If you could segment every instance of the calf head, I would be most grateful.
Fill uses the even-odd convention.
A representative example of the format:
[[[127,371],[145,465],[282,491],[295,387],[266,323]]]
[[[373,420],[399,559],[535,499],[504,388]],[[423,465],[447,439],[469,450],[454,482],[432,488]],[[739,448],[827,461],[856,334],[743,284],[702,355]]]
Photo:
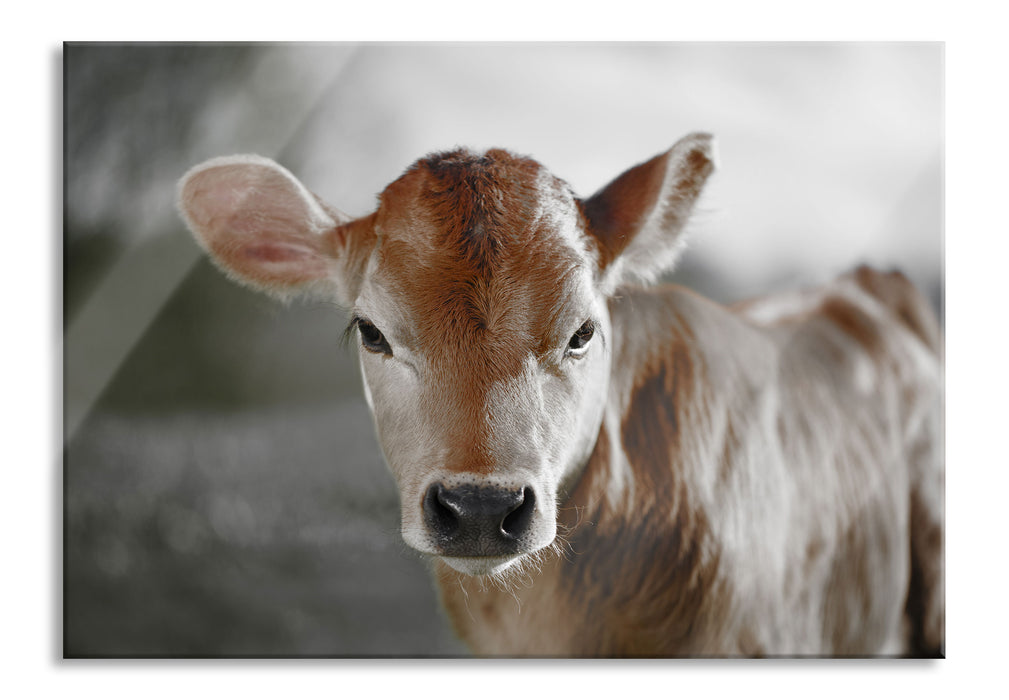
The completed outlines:
[[[681,230],[713,166],[711,137],[694,133],[653,159],[629,170],[584,202],[537,162],[496,149],[480,154],[458,149],[419,160],[381,194],[376,212],[353,220],[319,200],[278,163],[255,156],[220,157],[193,168],[179,183],[179,209],[200,244],[229,276],[280,298],[302,295],[327,298],[351,310],[351,329],[359,335],[364,386],[384,454],[400,490],[403,538],[414,549],[441,557],[451,566],[468,574],[495,574],[523,556],[550,545],[556,534],[556,511],[589,457],[599,431],[606,400],[613,343],[607,299],[630,278],[652,279],[672,264],[681,246]]]

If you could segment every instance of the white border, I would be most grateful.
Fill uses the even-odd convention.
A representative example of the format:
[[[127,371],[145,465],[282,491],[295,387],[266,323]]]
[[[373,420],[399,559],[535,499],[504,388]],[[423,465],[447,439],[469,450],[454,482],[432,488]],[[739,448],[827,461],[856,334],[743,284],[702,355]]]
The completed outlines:
[[[12,15],[2,52],[5,91],[4,132],[9,149],[1,184],[7,210],[6,249],[4,352],[5,386],[14,388],[4,403],[5,469],[3,508],[5,630],[2,653],[6,688],[31,687],[30,696],[177,698],[181,695],[294,696],[305,691],[347,697],[397,696],[403,693],[475,693],[483,697],[554,694],[587,688],[595,698],[646,690],[677,696],[768,695],[849,699],[869,691],[872,697],[952,697],[1005,685],[998,675],[1003,654],[1005,510],[1007,459],[996,440],[1006,433],[1006,343],[1002,340],[1006,222],[1006,109],[1003,72],[1007,62],[1003,23],[991,4],[960,1],[955,12],[936,9],[939,3],[874,1],[831,4],[802,2],[718,3],[569,2],[523,1],[482,5],[474,2],[375,3],[371,11],[335,3],[285,2],[269,13],[243,3],[210,4],[185,0],[154,8],[124,2],[44,3]],[[59,321],[51,317],[58,299],[52,268],[59,251],[50,235],[60,227],[60,174],[59,53],[62,40],[219,40],[223,39],[344,40],[633,40],[946,40],[947,91],[946,252],[948,399],[947,410],[948,660],[933,663],[801,662],[514,663],[422,662],[362,662],[108,663],[59,661],[59,610],[52,605],[58,555],[52,552],[58,452],[53,421],[59,410],[53,372],[58,357]]]

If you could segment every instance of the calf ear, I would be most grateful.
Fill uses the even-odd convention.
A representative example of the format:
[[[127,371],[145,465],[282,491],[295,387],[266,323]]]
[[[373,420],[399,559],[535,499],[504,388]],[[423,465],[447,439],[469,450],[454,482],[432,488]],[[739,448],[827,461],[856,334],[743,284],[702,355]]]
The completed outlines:
[[[311,193],[286,169],[269,159],[252,155],[239,155],[212,159],[192,168],[178,183],[178,209],[197,241],[224,272],[237,281],[285,300],[301,294],[332,298],[345,305],[351,303],[347,282],[346,260],[352,236],[348,235],[354,228],[344,215],[329,207]]]
[[[604,289],[611,291],[634,278],[650,282],[673,265],[685,244],[683,230],[706,181],[715,168],[714,140],[710,134],[693,133],[680,140],[668,151],[625,172],[583,203],[589,232],[597,240]]]

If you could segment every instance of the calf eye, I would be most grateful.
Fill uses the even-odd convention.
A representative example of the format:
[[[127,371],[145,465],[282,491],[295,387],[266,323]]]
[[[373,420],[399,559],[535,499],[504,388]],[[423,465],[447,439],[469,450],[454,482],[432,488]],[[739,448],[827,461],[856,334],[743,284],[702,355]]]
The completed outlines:
[[[588,320],[576,331],[569,341],[565,354],[571,357],[580,357],[585,354],[589,342],[593,337],[595,330],[595,325],[592,320]]]
[[[392,355],[391,347],[379,329],[367,320],[358,317],[354,321],[360,334],[362,345],[366,350],[387,355]]]

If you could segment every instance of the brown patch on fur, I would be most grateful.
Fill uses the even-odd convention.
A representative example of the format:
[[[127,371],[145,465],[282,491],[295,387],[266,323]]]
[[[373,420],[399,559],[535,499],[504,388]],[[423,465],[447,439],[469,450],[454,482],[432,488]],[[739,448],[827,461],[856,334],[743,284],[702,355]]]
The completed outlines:
[[[929,304],[915,287],[900,271],[894,270],[887,273],[882,273],[863,265],[856,269],[853,274],[856,281],[864,290],[878,299],[890,310],[935,353],[939,354],[941,350],[941,335],[938,321]]]
[[[459,637],[468,643],[473,644],[471,628],[474,623],[474,617],[468,606],[468,594],[463,586],[464,582],[460,574],[446,565],[442,562],[437,562],[434,568],[434,572],[440,594],[441,602]]]
[[[501,611],[500,606],[490,599],[485,599],[481,606],[481,611],[484,618],[492,625],[499,621]]]
[[[540,166],[530,159],[517,158],[500,149],[493,149],[481,157],[462,149],[425,158],[415,166],[425,172],[422,198],[442,232],[441,246],[454,250],[467,262],[488,270],[499,260],[508,237],[500,234],[515,221],[532,219],[535,208],[535,178]]]
[[[607,185],[604,189],[584,202],[584,214],[591,223],[591,232],[599,244],[600,266],[604,268],[614,260],[633,238],[655,206],[663,185],[669,153],[664,153],[625,172]]]
[[[942,523],[936,522],[914,491],[912,490],[910,520],[911,550],[911,572],[905,611],[909,624],[909,656],[934,658],[944,656],[945,622],[942,595],[943,555],[944,551]]]
[[[685,224],[694,203],[714,167],[707,144],[707,136],[699,141],[695,138],[691,143],[680,142],[670,150],[627,170],[583,203],[582,211],[589,224],[587,229],[597,246],[600,267],[604,268],[616,259],[655,213],[658,217],[657,227],[670,236]],[[683,158],[674,167],[670,162],[670,158]],[[681,146],[690,148],[686,153],[682,153]]]
[[[872,318],[850,301],[838,296],[830,296],[823,301],[819,310],[821,315],[832,322],[860,344],[869,354],[877,354],[883,350],[883,340],[878,327]]]
[[[392,290],[409,317],[417,347],[442,348],[438,357],[428,357],[434,377],[427,399],[428,415],[438,433],[449,437],[451,461],[444,469],[488,473],[494,469],[486,397],[495,383],[520,376],[531,349],[539,352],[564,340],[555,336],[555,316],[574,302],[569,282],[581,263],[576,253],[565,245],[540,215],[540,164],[495,148],[482,155],[463,150],[433,155],[416,163],[383,193],[377,219],[383,284]]]
[[[724,592],[717,581],[718,555],[705,514],[691,504],[685,480],[678,472],[684,439],[683,428],[690,415],[688,408],[696,397],[694,362],[687,344],[676,342],[666,363],[661,363],[634,388],[621,430],[621,440],[632,471],[634,502],[613,512],[601,507],[590,510],[570,539],[574,555],[561,580],[574,611],[591,611],[598,619],[599,635],[586,650],[586,655],[662,656],[696,652],[697,629]],[[569,504],[604,503],[603,495],[590,492],[605,487],[604,475],[608,472],[611,447],[604,431],[580,484]]]
[[[814,569],[821,563],[825,550],[825,543],[822,537],[815,536],[806,544],[806,548],[803,566],[803,572],[808,577]]]

